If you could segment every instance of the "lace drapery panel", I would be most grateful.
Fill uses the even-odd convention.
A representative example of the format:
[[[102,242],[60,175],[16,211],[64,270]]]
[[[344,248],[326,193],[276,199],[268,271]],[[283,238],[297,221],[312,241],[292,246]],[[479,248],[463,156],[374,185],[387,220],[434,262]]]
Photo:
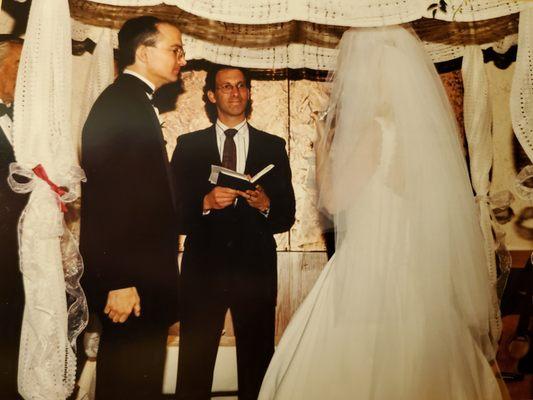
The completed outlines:
[[[14,147],[17,162],[10,166],[9,184],[15,192],[31,192],[28,203],[20,218],[18,231],[20,266],[24,281],[25,305],[20,345],[18,387],[24,399],[63,400],[71,393],[74,386],[76,363],[74,345],[87,320],[87,306],[79,282],[83,266],[77,243],[66,227],[61,209],[65,202],[71,202],[79,196],[78,185],[84,175],[78,164],[75,150],[72,143],[70,110],[71,88],[71,32],[68,0],[32,0],[24,46],[20,63],[15,96]],[[18,184],[13,175],[23,175],[31,180],[25,184]]]
[[[77,125],[74,129],[76,134],[80,136],[85,122],[94,102],[104,89],[113,82],[114,78],[113,39],[113,32],[108,28],[95,28],[96,46],[91,59],[83,96],[79,118]]]
[[[470,159],[470,173],[473,187],[476,194],[476,198],[479,208],[481,228],[485,242],[485,251],[493,305],[490,319],[491,337],[496,350],[502,327],[499,309],[499,303],[496,293],[497,272],[495,251],[496,251],[492,233],[491,212],[489,199],[490,181],[489,175],[493,160],[492,137],[492,116],[489,98],[488,80],[483,61],[483,56],[480,46],[472,45],[466,48],[463,60],[462,70],[464,89],[464,121]],[[494,358],[495,354],[486,354],[490,357]]]
[[[510,96],[510,106],[512,123],[513,129],[517,138],[530,160],[533,160],[533,4],[530,8],[520,13],[517,58]]]

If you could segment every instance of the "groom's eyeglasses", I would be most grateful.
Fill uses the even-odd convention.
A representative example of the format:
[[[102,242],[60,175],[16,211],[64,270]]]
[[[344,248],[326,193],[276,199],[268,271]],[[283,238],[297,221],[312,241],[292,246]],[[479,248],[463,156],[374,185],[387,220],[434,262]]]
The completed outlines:
[[[153,48],[165,51],[169,51],[173,52],[175,57],[178,59],[185,59],[186,54],[185,51],[182,46],[176,46],[172,48],[162,48],[154,45],[152,46],[147,46]]]

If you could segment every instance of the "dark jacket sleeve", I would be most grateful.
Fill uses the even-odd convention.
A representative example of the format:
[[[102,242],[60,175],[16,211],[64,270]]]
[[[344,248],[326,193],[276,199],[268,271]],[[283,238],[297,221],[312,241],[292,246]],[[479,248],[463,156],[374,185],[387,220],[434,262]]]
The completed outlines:
[[[176,198],[176,208],[178,217],[177,226],[178,224],[180,234],[189,234],[202,230],[206,222],[206,216],[203,215],[203,197],[214,187],[207,180],[200,177],[203,168],[208,167],[200,163],[197,157],[201,157],[201,152],[198,148],[198,144],[194,139],[193,134],[188,134],[178,137],[176,147],[171,162],[171,167],[175,181],[175,185],[177,193]]]
[[[128,270],[127,259],[123,256],[124,246],[120,245],[120,237],[127,238],[123,221],[124,210],[121,210],[121,200],[127,195],[126,188],[129,178],[127,162],[121,157],[115,155],[124,144],[121,138],[125,136],[119,121],[120,111],[114,108],[117,114],[111,115],[106,109],[106,104],[96,104],[88,118],[82,134],[82,165],[86,173],[87,181],[82,187],[82,202],[80,246],[86,262],[86,273],[91,279],[91,285],[105,292],[112,290],[136,285],[135,270]]]
[[[19,218],[28,201],[29,194],[24,194],[16,193],[12,190],[7,181],[9,173],[9,164],[15,161],[13,150],[4,134],[0,129],[0,240],[0,247],[4,242],[7,247],[7,242],[16,244],[17,240],[17,230]],[[20,177],[18,180],[22,183],[28,182],[26,178]],[[18,250],[14,249],[12,253],[16,254]]]
[[[273,175],[274,183],[265,189],[270,199],[270,211],[267,219],[270,229],[273,234],[287,231],[291,228],[295,221],[295,199],[294,190],[292,184],[292,175],[288,157],[285,148],[285,141],[281,139],[276,140],[274,148],[274,161],[275,167],[271,172],[275,172]]]

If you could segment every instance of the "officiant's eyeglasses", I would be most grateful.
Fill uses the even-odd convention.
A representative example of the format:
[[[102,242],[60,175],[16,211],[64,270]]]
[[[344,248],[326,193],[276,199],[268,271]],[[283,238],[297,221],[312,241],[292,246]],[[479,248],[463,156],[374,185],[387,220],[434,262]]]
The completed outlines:
[[[247,88],[246,84],[243,82],[239,82],[235,85],[233,85],[229,83],[226,83],[222,85],[217,86],[217,89],[221,91],[222,93],[227,94],[231,93],[235,87],[238,91],[246,90]]]
[[[171,48],[163,48],[155,46],[149,46],[147,47],[152,47],[160,50],[169,51],[173,52],[175,57],[178,59],[185,59],[185,55],[186,55],[185,51],[182,46],[178,46]]]

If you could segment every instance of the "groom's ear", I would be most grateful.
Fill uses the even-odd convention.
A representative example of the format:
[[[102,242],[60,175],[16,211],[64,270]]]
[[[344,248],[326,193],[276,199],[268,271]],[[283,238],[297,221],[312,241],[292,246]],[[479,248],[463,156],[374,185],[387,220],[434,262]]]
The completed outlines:
[[[146,64],[148,59],[148,53],[147,55],[148,50],[147,46],[143,45],[139,45],[135,52],[135,61],[140,61],[144,64]]]
[[[211,103],[216,104],[216,99],[215,95],[213,91],[209,90],[208,92],[207,90],[207,96],[209,100]]]

